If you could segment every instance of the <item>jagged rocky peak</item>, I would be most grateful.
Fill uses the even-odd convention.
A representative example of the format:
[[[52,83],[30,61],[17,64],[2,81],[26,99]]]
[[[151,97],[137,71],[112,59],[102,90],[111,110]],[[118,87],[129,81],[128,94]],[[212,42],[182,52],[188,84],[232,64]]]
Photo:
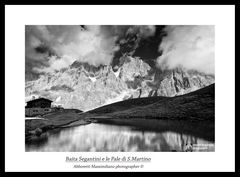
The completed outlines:
[[[150,66],[138,57],[136,58],[129,56],[125,56],[121,58],[120,59],[120,67],[119,67],[121,71],[120,72],[120,78],[124,80],[125,81],[131,81],[135,79],[137,77],[143,77],[147,75],[148,75],[148,71],[152,68]]]
[[[90,63],[84,62],[82,62],[77,60],[75,61],[71,64],[69,68],[72,69],[76,69],[81,72],[85,73],[85,75],[92,77],[101,75],[105,75],[111,72],[112,72],[112,67],[109,65],[101,65],[97,66],[88,64]]]
[[[173,96],[185,94],[196,90],[202,88],[211,84],[215,81],[214,75],[206,74],[197,71],[189,70],[186,69],[182,67],[178,67],[170,70],[165,70],[161,72],[161,79],[159,79],[160,82],[158,91],[158,95]]]
[[[113,68],[111,65],[106,65],[94,66],[87,63],[76,61],[71,65],[63,70],[56,72],[53,74],[48,74],[42,75],[39,79],[30,82],[26,82],[25,89],[26,97],[36,94],[51,99],[67,108],[76,108],[82,110],[86,110],[93,109],[97,107],[126,99],[155,96],[173,96],[188,93],[214,83],[214,76],[191,70],[187,70],[181,67],[175,68],[176,69],[161,70],[157,68],[153,68],[147,63],[139,58],[125,55],[119,59],[119,64]]]

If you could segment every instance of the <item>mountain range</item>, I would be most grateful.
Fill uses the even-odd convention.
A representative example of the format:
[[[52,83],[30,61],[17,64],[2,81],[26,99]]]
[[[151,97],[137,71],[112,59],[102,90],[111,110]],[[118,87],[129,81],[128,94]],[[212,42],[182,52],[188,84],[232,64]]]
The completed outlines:
[[[51,73],[47,73],[42,75],[36,80],[25,82],[25,88],[26,102],[34,97],[44,97],[52,100],[54,105],[60,105],[66,108],[73,108],[87,111],[106,105],[117,102],[134,98],[141,98],[161,96],[166,97],[172,97],[189,93],[212,84],[216,81],[214,75],[202,73],[195,70],[188,70],[180,66],[176,68],[163,70],[150,65],[145,61],[138,57],[134,57],[125,55],[120,58],[117,66],[105,65],[95,66],[75,60],[69,67]]]

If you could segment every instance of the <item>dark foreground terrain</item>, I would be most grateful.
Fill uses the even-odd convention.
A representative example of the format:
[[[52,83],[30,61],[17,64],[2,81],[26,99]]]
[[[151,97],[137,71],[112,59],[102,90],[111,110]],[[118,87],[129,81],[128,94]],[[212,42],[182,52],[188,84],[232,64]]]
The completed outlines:
[[[173,97],[155,97],[141,98],[123,101],[104,106],[91,111],[85,113],[85,115],[89,114],[98,116],[103,115],[113,118],[145,118],[162,119],[185,120],[214,120],[214,98],[215,100],[214,91],[214,84],[197,91],[187,94],[179,96]]]
[[[50,129],[62,128],[86,124],[93,122],[120,125],[127,125],[146,130],[159,131],[161,132],[166,131],[171,131],[191,134],[203,138],[207,140],[214,141],[215,109],[215,83],[202,89],[184,95],[173,97],[156,97],[140,98],[122,101],[101,107],[84,113],[80,113],[76,110],[71,110],[53,113],[42,117],[45,119],[31,120],[25,120],[26,127],[25,129],[26,135],[26,141],[31,141],[33,136],[39,136]]]

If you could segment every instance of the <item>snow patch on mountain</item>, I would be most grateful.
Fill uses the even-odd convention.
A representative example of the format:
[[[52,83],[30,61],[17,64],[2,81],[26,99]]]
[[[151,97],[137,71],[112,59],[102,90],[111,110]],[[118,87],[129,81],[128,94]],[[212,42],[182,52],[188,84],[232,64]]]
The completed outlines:
[[[97,78],[96,80],[96,77],[89,77],[91,76],[87,77],[93,82],[96,82]]]
[[[119,69],[115,72],[114,73],[115,77],[118,78],[119,78],[120,72],[122,70]]]

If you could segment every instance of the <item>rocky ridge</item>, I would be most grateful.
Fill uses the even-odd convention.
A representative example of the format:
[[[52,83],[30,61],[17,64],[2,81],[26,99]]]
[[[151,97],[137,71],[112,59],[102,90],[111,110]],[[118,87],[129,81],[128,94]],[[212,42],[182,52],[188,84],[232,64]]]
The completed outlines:
[[[215,81],[214,75],[209,75],[192,70],[187,70],[181,67],[176,68],[163,71],[159,69],[150,67],[151,66],[138,57],[124,56],[120,58],[119,65],[113,68],[111,65],[102,65],[97,67],[76,61],[67,68],[61,70],[54,73],[49,73],[40,76],[40,78],[34,81],[30,81],[26,82],[25,87],[26,101],[33,98],[31,96],[39,97],[39,96],[48,98],[54,101],[53,104],[57,105],[61,105],[65,108],[74,108],[86,111],[108,104],[115,102],[133,98],[137,98],[159,96],[164,96],[171,97],[188,93],[210,85]]]

